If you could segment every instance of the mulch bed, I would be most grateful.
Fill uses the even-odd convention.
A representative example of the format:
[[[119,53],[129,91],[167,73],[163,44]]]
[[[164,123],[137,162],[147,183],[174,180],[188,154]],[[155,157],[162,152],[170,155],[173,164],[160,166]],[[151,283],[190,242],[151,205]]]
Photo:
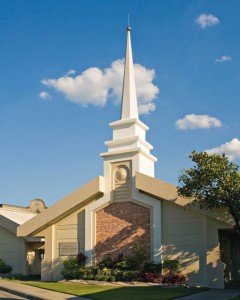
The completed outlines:
[[[75,280],[61,280],[58,282],[63,283],[72,283],[89,284],[106,286],[110,286],[127,287],[146,287],[153,286],[163,288],[189,288],[189,286],[185,284],[183,285],[174,285],[158,283],[144,282],[132,281],[134,282],[119,282],[121,281],[113,282],[104,281],[88,280],[77,279]]]

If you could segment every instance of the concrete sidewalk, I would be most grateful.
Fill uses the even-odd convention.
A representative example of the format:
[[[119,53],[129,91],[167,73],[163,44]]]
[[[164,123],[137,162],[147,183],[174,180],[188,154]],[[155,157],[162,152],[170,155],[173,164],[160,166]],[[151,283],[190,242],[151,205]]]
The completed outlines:
[[[26,299],[37,300],[66,300],[64,299],[73,300],[89,300],[89,298],[81,297],[76,296],[57,292],[47,290],[35,287],[22,284],[21,282],[13,281],[0,280],[0,290],[2,290],[10,293],[16,295],[20,296]]]

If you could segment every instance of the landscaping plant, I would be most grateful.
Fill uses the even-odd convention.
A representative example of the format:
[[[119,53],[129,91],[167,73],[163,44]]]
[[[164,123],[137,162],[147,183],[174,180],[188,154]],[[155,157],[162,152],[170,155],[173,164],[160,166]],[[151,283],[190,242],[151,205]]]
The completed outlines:
[[[8,265],[3,261],[0,259],[0,273],[5,274],[11,273],[12,269],[12,267]]]
[[[178,272],[179,262],[178,260],[165,260],[163,264],[147,261],[146,256],[140,246],[134,249],[134,255],[124,257],[123,254],[119,254],[115,259],[107,257],[98,264],[97,268],[89,267],[85,267],[85,263],[87,258],[84,254],[80,253],[76,257],[70,258],[63,263],[64,267],[61,273],[66,280],[75,279],[93,280],[102,281],[110,281],[108,282],[120,281],[127,282],[136,281],[158,283],[175,284],[179,285],[186,284],[189,277]],[[164,269],[164,274],[162,274],[162,269]]]

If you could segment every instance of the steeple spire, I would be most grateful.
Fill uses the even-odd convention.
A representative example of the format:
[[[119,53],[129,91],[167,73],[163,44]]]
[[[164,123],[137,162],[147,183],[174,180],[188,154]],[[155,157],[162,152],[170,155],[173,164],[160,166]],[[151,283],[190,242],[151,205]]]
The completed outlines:
[[[139,172],[154,177],[154,164],[157,159],[150,153],[153,148],[146,140],[146,132],[149,128],[144,123],[139,120],[138,115],[137,100],[134,75],[132,53],[130,33],[131,29],[128,23],[127,32],[127,38],[126,55],[123,84],[122,105],[121,119],[109,124],[113,131],[113,139],[104,143],[108,147],[108,151],[100,154],[104,159],[104,177],[112,178],[112,163],[116,163],[118,161],[131,161],[131,171],[132,176],[135,176],[135,172]],[[108,184],[111,184],[107,188],[112,188],[113,181],[110,180]]]
[[[131,30],[131,29],[128,23],[127,32],[127,37],[126,56],[125,61],[124,76],[123,85],[122,102],[121,119],[131,119],[135,118],[138,119],[138,115],[137,100],[135,82],[132,53],[131,40],[130,34]]]

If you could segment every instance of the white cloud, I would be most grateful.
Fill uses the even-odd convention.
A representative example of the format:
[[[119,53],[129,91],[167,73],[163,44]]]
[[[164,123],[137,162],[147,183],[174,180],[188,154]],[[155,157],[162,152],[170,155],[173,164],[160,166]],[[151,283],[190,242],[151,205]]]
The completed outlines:
[[[156,107],[155,103],[149,102],[150,103],[142,104],[138,105],[138,111],[140,115],[143,114],[151,114],[149,113],[155,111]]]
[[[234,138],[229,142],[227,142],[218,147],[212,149],[206,150],[207,153],[211,155],[214,154],[220,154],[225,153],[226,155],[231,161],[236,159],[240,159],[240,140],[236,138]]]
[[[220,23],[220,20],[215,16],[211,14],[201,14],[195,21],[202,29],[216,25]]]
[[[212,117],[208,115],[204,115],[188,114],[189,115],[185,115],[184,118],[180,119],[176,121],[176,127],[181,130],[194,129],[207,129],[213,127],[221,127],[222,125],[221,121],[218,119],[214,117]]]
[[[124,66],[124,59],[120,59],[113,62],[110,67],[102,70],[96,67],[89,68],[80,74],[74,77],[66,76],[55,79],[48,79],[42,80],[43,84],[60,92],[64,95],[67,100],[81,105],[86,107],[87,105],[104,106],[108,99],[112,99],[115,103],[121,103]],[[139,64],[135,64],[134,67],[139,110],[140,113],[147,114],[155,109],[155,105],[153,102],[159,92],[159,88],[152,83],[156,72],[152,69],[148,69]]]
[[[67,76],[75,74],[77,72],[73,69],[71,69],[63,76]]]
[[[67,76],[61,77],[57,79],[47,79],[42,81],[43,84],[49,87],[53,88],[59,92],[63,93],[66,99],[84,106],[91,104],[99,106],[103,106],[105,103],[108,90],[104,81],[103,73],[100,69],[96,68],[89,68],[80,75],[76,76],[75,78]]]
[[[215,62],[224,63],[222,62],[227,62],[232,60],[232,57],[230,56],[226,56],[224,55],[219,58],[217,58],[216,57]]]
[[[51,96],[49,95],[50,94],[44,91],[43,91],[38,94],[41,99],[44,100],[50,100],[51,98]]]

